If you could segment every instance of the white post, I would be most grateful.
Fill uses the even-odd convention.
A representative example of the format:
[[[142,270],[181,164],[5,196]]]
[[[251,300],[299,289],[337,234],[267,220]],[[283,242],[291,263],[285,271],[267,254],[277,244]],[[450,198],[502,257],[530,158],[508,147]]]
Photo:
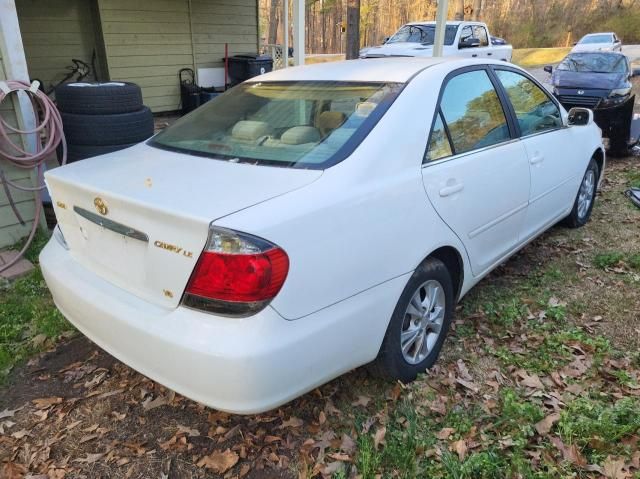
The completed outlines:
[[[284,25],[283,38],[283,62],[284,60],[283,68],[287,68],[289,65],[288,61],[289,49],[289,0],[283,0],[283,21]]]
[[[7,80],[14,80],[29,83],[29,76],[16,7],[15,0],[0,0],[0,53],[2,62]],[[20,91],[17,95],[17,100],[14,104],[17,116],[18,127],[23,130],[34,130],[36,126],[36,117],[30,99]],[[22,135],[22,140],[25,151],[36,152],[38,138],[36,133],[28,135]],[[33,170],[30,175],[35,187],[39,187],[37,173]],[[41,214],[41,226],[46,227],[45,216]]]
[[[305,65],[305,0],[294,0],[293,9],[293,44],[294,52],[293,56],[295,65]]]
[[[435,39],[434,40],[433,57],[439,57],[443,56],[443,49],[447,18],[448,14],[448,0],[438,0],[437,6]]]

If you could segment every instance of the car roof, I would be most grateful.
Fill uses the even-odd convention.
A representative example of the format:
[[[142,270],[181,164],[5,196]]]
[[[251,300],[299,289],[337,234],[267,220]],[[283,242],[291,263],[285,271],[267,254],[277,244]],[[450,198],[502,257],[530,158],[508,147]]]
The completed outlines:
[[[590,33],[583,36],[583,38],[591,36],[606,35],[614,35],[614,32],[597,32],[593,33]]]
[[[464,59],[457,57],[384,57],[380,58],[374,58],[321,63],[280,69],[260,76],[250,81],[348,81],[371,82],[393,82],[404,83],[410,80],[413,76],[421,71],[434,65],[449,62],[459,62]]]
[[[606,51],[594,50],[591,51],[587,50],[583,50],[585,51],[579,51],[571,52],[566,56],[583,55],[602,55],[619,56],[626,57],[626,55],[621,52]]]
[[[458,26],[463,23],[468,24],[482,24],[482,22],[470,21],[452,21],[448,20],[445,24],[449,26],[449,25]],[[436,25],[436,21],[418,21],[414,22],[409,22],[404,25]]]

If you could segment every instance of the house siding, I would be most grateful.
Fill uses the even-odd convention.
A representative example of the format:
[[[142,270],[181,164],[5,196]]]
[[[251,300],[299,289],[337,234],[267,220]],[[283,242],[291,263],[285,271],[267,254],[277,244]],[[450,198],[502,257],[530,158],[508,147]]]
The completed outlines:
[[[0,248],[12,245],[28,234],[33,224],[35,213],[34,193],[24,192],[11,188],[12,196],[18,210],[25,221],[26,225],[21,225],[11,207],[3,187],[0,187]],[[0,167],[9,180],[24,186],[31,186],[30,170],[17,168],[4,159],[0,159]],[[12,99],[3,101],[0,105],[0,114],[5,121],[12,125],[17,126],[16,109]],[[0,55],[0,80],[6,80],[4,64]],[[8,135],[14,143],[21,145],[19,136],[15,135]],[[7,146],[0,144],[0,148],[4,150]]]
[[[72,64],[72,59],[79,59],[91,65],[93,53],[96,46],[96,23],[92,2],[85,0],[16,0],[16,6],[30,78],[42,81],[46,88],[61,81],[67,73],[66,68]]]
[[[155,112],[177,110],[180,106],[180,95],[177,72],[182,68],[223,67],[224,43],[229,43],[229,54],[257,51],[258,37],[257,12],[256,0],[191,0],[191,7],[189,0],[141,0],[134,2],[127,0],[98,0],[100,18],[110,79],[135,82],[142,87],[144,102]]]

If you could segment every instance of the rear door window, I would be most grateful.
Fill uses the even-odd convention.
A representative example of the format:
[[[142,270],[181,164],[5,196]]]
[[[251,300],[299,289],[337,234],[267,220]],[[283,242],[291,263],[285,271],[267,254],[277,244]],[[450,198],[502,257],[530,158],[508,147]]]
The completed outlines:
[[[475,70],[460,74],[449,80],[445,87],[440,104],[442,114],[450,135],[454,155],[490,146],[510,140],[510,132],[502,104],[486,70]]]

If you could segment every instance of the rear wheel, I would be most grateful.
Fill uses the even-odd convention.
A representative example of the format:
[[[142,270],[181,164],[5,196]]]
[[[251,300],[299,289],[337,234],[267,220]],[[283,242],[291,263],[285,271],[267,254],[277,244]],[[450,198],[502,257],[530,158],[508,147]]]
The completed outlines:
[[[565,224],[572,228],[577,228],[583,226],[589,221],[595,200],[597,186],[599,175],[599,169],[596,161],[592,158],[588,166],[579,188],[571,213],[565,220]]]
[[[406,383],[415,380],[417,375],[433,365],[438,357],[450,325],[454,306],[454,295],[451,277],[445,265],[439,260],[433,258],[428,260],[415,271],[404,290],[397,304],[387,329],[379,355],[374,364],[374,371],[379,375]]]

